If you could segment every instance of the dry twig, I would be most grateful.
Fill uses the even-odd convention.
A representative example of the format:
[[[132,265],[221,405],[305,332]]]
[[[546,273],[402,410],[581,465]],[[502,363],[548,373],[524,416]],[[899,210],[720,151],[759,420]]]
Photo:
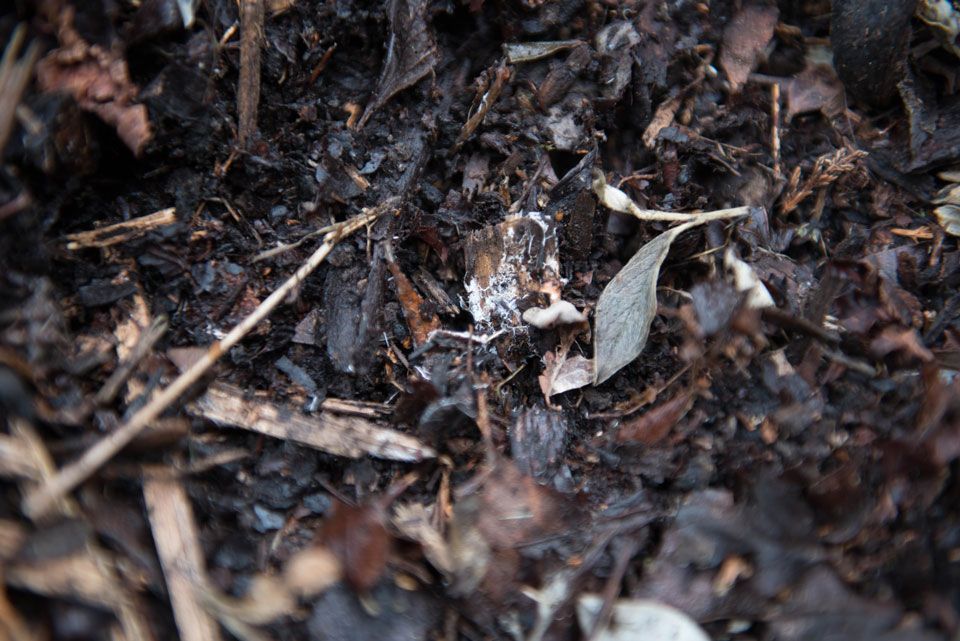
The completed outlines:
[[[458,149],[473,133],[479,126],[498,98],[506,82],[510,79],[511,69],[503,60],[497,68],[488,69],[485,73],[477,92],[478,97],[475,101],[475,106],[470,116],[463,126],[454,146],[454,150]]]
[[[773,167],[773,174],[775,179],[779,180],[782,174],[781,161],[781,146],[780,123],[779,125],[781,107],[780,102],[780,86],[777,82],[770,85],[771,103],[771,140]]]
[[[24,513],[34,518],[45,513],[60,499],[84,481],[128,444],[199,379],[225,354],[261,322],[318,267],[341,239],[370,223],[395,204],[396,200],[391,199],[373,210],[369,210],[339,225],[337,229],[328,233],[321,245],[293,275],[259,305],[253,312],[237,325],[222,340],[212,344],[206,353],[123,424],[88,449],[80,458],[64,467],[46,483],[28,494],[23,503]]]
[[[144,498],[156,547],[164,574],[176,624],[182,641],[217,641],[221,638],[216,621],[203,609],[195,592],[195,586],[203,586],[206,582],[202,551],[190,502],[180,481],[175,476],[161,479],[148,477],[144,479],[143,491]]]
[[[176,223],[175,208],[171,207],[143,216],[119,223],[88,231],[71,234],[65,237],[68,241],[67,249],[73,251],[88,248],[102,248],[128,241],[142,236],[155,229]]]

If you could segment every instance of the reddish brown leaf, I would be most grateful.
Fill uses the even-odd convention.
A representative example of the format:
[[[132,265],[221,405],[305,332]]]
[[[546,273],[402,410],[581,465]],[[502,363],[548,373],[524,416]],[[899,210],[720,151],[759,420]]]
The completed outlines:
[[[480,509],[477,527],[487,542],[493,549],[506,549],[547,536],[569,526],[570,507],[559,493],[540,485],[531,477],[521,474],[514,464],[501,460],[494,471],[486,482],[480,498]]]
[[[622,442],[637,442],[650,447],[665,438],[673,426],[685,415],[692,405],[692,394],[689,390],[678,394],[673,398],[644,413],[640,416],[624,423],[617,434],[617,441]]]
[[[411,282],[394,261],[388,259],[389,268],[392,274],[397,295],[403,309],[404,317],[416,345],[423,345],[427,340],[430,332],[440,328],[440,322],[436,314],[426,309],[423,299],[413,286]]]
[[[377,583],[384,570],[391,547],[391,538],[384,524],[384,516],[380,507],[376,505],[358,506],[350,506],[343,503],[337,503],[331,516],[325,524],[321,533],[321,539],[327,547],[339,560],[346,580],[357,591],[367,591]]]

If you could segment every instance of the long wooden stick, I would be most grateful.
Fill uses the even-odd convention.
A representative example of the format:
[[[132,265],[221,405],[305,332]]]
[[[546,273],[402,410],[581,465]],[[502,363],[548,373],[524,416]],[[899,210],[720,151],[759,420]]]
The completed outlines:
[[[220,341],[213,343],[205,354],[123,424],[88,449],[80,458],[64,467],[45,484],[33,490],[24,498],[22,509],[31,519],[43,515],[62,497],[77,487],[128,444],[202,376],[225,354],[272,312],[310,273],[316,269],[340,240],[376,219],[387,208],[385,204],[365,212],[343,223],[326,235],[323,243],[296,272],[235,327]]]
[[[257,130],[257,113],[260,96],[261,72],[261,49],[263,41],[264,5],[263,0],[242,0],[240,24],[241,25],[240,64],[237,92],[238,108],[238,147],[244,148]]]

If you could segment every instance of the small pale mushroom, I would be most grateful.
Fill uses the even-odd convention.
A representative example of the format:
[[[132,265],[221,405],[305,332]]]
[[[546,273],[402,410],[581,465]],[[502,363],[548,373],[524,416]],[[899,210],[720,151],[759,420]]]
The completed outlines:
[[[560,300],[545,308],[534,307],[526,310],[522,316],[524,321],[540,329],[549,329],[559,325],[566,325],[583,323],[587,322],[587,317],[572,304],[566,301]]]

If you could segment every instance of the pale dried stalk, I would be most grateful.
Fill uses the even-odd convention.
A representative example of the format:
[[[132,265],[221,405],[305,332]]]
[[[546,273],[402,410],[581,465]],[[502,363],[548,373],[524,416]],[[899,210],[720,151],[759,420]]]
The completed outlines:
[[[88,248],[102,248],[140,237],[157,228],[177,223],[175,208],[171,207],[143,216],[119,223],[88,231],[67,235],[65,239],[69,241],[66,248],[72,251]]]
[[[191,386],[196,382],[226,353],[262,321],[319,266],[340,240],[373,221],[395,201],[391,201],[342,223],[337,229],[327,234],[323,243],[298,270],[220,341],[213,343],[205,354],[123,424],[88,449],[80,458],[64,467],[44,485],[29,492],[23,502],[23,512],[33,519],[45,513],[60,499],[84,481],[128,444]]]
[[[603,205],[614,211],[632,215],[637,218],[644,221],[691,222],[703,222],[739,216],[747,214],[749,210],[747,206],[717,210],[709,212],[709,217],[704,213],[685,213],[643,209],[637,206],[629,196],[621,190],[606,183],[604,174],[596,169],[593,176],[593,190]]]
[[[781,161],[781,146],[780,127],[779,123],[781,107],[780,103],[781,97],[780,87],[779,83],[773,82],[770,87],[771,101],[771,144],[774,176],[775,180],[779,180],[782,174]]]

